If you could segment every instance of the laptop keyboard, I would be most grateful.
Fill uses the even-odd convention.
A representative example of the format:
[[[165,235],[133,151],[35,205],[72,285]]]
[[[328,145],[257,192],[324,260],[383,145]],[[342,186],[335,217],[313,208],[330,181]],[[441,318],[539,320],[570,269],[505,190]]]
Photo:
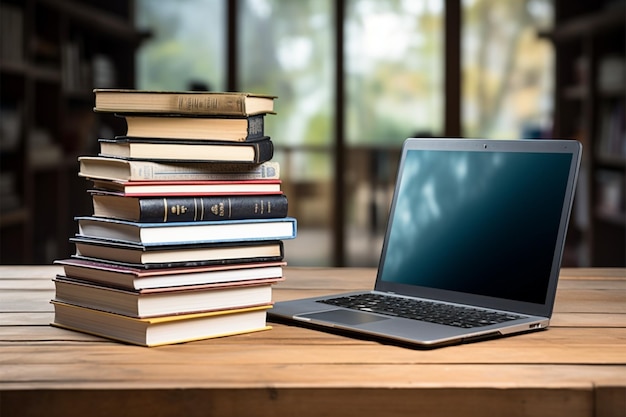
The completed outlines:
[[[518,319],[523,317],[513,314],[496,312],[477,308],[459,306],[427,301],[369,293],[332,298],[318,301],[330,305],[368,312],[417,320],[463,328],[481,327]]]

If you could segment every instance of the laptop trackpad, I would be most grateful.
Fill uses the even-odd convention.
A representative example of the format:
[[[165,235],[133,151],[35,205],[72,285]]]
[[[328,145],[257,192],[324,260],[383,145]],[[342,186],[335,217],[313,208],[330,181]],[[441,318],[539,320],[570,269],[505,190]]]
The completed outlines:
[[[307,319],[314,321],[318,320],[328,322],[332,322],[340,324],[356,325],[385,320],[388,320],[388,318],[366,313],[356,311],[336,309],[327,311],[314,313],[297,315],[296,318]]]

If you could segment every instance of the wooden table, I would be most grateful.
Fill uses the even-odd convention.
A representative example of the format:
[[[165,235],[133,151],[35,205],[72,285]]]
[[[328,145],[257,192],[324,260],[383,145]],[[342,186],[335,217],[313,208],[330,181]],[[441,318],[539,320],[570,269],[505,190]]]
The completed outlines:
[[[551,328],[545,331],[485,342],[424,351],[360,340],[308,329],[277,324],[271,331],[155,348],[132,346],[49,326],[53,316],[50,300],[54,294],[51,278],[60,269],[54,266],[16,267],[0,266],[0,416],[96,416],[100,415],[193,416],[410,416],[626,416],[626,269],[563,269]],[[286,268],[286,281],[275,287],[274,300],[280,300],[371,287],[375,272],[370,269],[310,269]]]

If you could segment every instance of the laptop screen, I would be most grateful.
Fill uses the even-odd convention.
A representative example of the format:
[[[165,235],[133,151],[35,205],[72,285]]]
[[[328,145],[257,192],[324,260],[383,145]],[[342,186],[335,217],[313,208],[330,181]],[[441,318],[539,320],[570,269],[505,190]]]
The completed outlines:
[[[480,150],[406,150],[400,172],[378,278],[383,283],[397,283],[537,304],[545,304],[555,255],[560,253],[557,240],[562,217],[569,213],[564,207],[573,156],[571,152],[535,152],[486,150],[481,146]]]

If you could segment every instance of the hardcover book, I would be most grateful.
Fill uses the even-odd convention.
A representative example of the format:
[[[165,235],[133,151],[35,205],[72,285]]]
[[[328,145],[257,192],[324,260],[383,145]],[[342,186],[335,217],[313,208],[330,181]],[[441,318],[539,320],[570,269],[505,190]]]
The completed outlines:
[[[139,268],[191,267],[192,266],[230,264],[239,264],[255,262],[281,261],[284,256],[284,244],[280,241],[255,241],[228,243],[185,244],[175,245],[144,245],[108,239],[77,237],[69,239],[75,245],[76,251],[74,257],[98,260],[106,262],[114,262]]]
[[[100,156],[128,159],[149,159],[159,161],[166,161],[217,162],[260,163],[270,160],[273,156],[273,144],[270,138],[266,137],[252,142],[228,142],[230,143],[211,141],[173,141],[145,138],[121,138],[114,139],[99,139],[100,147]]]
[[[196,140],[229,141],[239,142],[255,140],[264,137],[264,114],[240,118],[226,117],[187,117],[172,115],[121,115],[117,115],[125,119],[127,126],[126,137]]]
[[[93,189],[89,191],[93,194],[105,194],[125,196],[145,197],[150,196],[197,196],[220,195],[265,194],[282,194],[280,180],[250,180],[228,181],[203,181],[199,180],[185,181],[123,181],[101,180],[93,179]]]
[[[58,275],[54,280],[55,288],[55,301],[137,318],[154,317],[221,310],[271,304],[272,285],[281,279],[274,278],[224,283],[207,284],[183,287],[169,287],[154,289],[137,290],[133,291],[105,286],[97,283],[78,280]]]
[[[80,176],[94,182],[89,192],[93,203],[93,215],[75,217],[79,232],[69,240],[75,245],[75,253],[67,259],[54,261],[64,269],[55,277],[54,318],[52,325],[138,345],[153,346],[219,337],[269,329],[266,323],[267,310],[272,307],[272,285],[284,279],[284,240],[296,238],[297,220],[287,216],[287,199],[281,189],[279,164],[273,161],[274,144],[265,133],[265,115],[274,113],[274,96],[245,93],[179,92],[113,89],[94,89],[96,100],[94,111],[111,113],[127,121],[125,136],[99,139],[100,155],[80,157]]]
[[[252,219],[194,222],[152,223],[133,222],[92,216],[76,217],[78,224],[78,237],[101,238],[133,243],[139,243],[147,246],[154,245],[162,245],[257,241],[280,240],[293,239],[296,235],[296,219],[289,217],[277,219]]]
[[[65,276],[85,281],[97,282],[108,286],[132,290],[142,290],[160,288],[209,284],[220,282],[224,283],[260,279],[283,278],[283,268],[287,262],[262,262],[242,264],[187,267],[170,267],[154,269],[148,269],[136,268],[102,262],[92,261],[81,259],[69,258],[55,261],[55,264],[62,265]]]
[[[241,92],[215,92],[193,91],[164,91],[121,89],[94,89],[95,103],[94,111],[99,112],[126,113],[177,113],[182,114],[248,116],[256,114],[274,113],[274,102],[275,96]]]
[[[52,300],[55,312],[53,326],[74,330],[120,341],[145,346],[154,346],[186,342],[245,333],[270,329],[266,324],[266,313],[271,305],[239,309],[234,309],[182,315],[176,315],[152,318],[139,319],[59,302]]]
[[[269,194],[253,195],[224,195],[193,197],[131,197],[101,194],[92,194],[94,216],[106,217],[139,222],[174,222],[207,221],[267,218],[281,218],[287,216],[288,206],[287,196],[281,194],[273,195]]]
[[[260,164],[223,163],[171,162],[158,162],[147,160],[125,160],[116,158],[85,156],[78,158],[80,166],[79,176],[88,178],[124,181],[157,181],[200,180],[227,180],[231,181],[259,179],[280,179],[280,164],[275,161],[270,161]]]

